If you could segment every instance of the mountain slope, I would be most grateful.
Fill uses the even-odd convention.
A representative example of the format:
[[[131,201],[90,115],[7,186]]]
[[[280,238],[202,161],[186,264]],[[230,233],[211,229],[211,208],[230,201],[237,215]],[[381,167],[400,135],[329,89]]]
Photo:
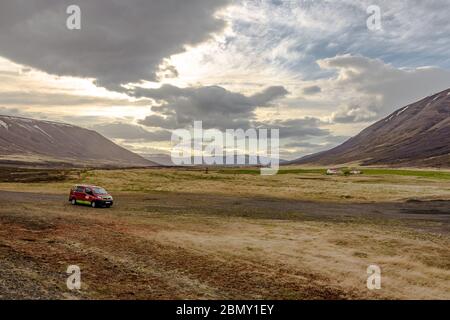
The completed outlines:
[[[117,145],[94,131],[62,123],[36,120],[25,118],[5,116],[0,116],[0,163],[22,165],[20,164],[77,167],[91,166],[100,167],[118,167],[151,166],[153,163]]]
[[[398,110],[392,114],[364,130],[358,135],[352,138],[341,145],[331,150],[308,156],[292,162],[296,164],[309,164],[332,165],[355,163],[362,165],[384,165],[405,166],[450,167],[450,89],[449,89]]]

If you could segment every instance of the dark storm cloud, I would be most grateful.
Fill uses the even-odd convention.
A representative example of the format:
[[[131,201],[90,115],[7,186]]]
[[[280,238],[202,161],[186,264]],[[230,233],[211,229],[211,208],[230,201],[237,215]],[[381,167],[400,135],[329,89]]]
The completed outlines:
[[[303,94],[308,95],[313,95],[321,92],[322,91],[320,87],[315,85],[313,86],[311,86],[303,88]]]
[[[20,64],[31,66],[52,74],[94,78],[100,86],[120,90],[120,84],[156,79],[155,73],[164,58],[183,51],[186,44],[195,44],[204,41],[213,32],[221,30],[225,23],[215,18],[214,13],[228,2],[225,0],[151,0],[133,0],[121,1],[99,0],[94,1],[86,0],[15,0],[0,2],[0,55]],[[80,5],[82,21],[81,30],[70,30],[66,29],[67,7],[73,4]],[[176,71],[171,68],[170,73],[176,75]]]
[[[191,88],[180,88],[170,85],[165,85],[157,89],[136,89],[134,96],[154,99],[162,104],[151,109],[155,113],[140,121],[140,124],[151,127],[170,129],[185,128],[193,125],[193,122],[201,120],[205,129],[214,128],[223,130],[240,128],[245,129],[254,127],[256,128],[279,129],[281,139],[292,138],[300,139],[310,137],[324,137],[329,135],[329,131],[321,128],[322,123],[319,119],[310,117],[298,119],[284,120],[256,121],[255,112],[257,108],[272,106],[280,98],[285,97],[288,93],[284,87],[278,86],[269,87],[259,92],[249,96],[229,91],[221,87],[216,86]]]
[[[255,117],[255,112],[256,108],[269,106],[279,98],[284,97],[288,92],[283,87],[277,86],[273,86],[266,89],[253,95],[249,96],[229,91],[218,86],[180,88],[170,85],[165,85],[157,89],[138,89],[133,93],[137,97],[144,97],[153,99],[162,103],[161,106],[152,107],[152,111],[156,113],[148,117],[140,122],[141,124],[152,127],[161,127],[169,129],[173,129],[192,125],[194,121],[203,121],[204,128],[230,129],[235,128],[248,128]]]
[[[271,129],[280,129],[280,139],[291,138],[323,137],[327,136],[330,134],[329,130],[320,128],[321,125],[323,124],[321,120],[316,118],[310,117],[305,118],[288,120],[274,120],[266,122],[259,122],[255,123],[257,127],[261,127]]]
[[[283,97],[288,94],[288,92],[284,87],[280,86],[273,86],[266,89],[261,92],[254,95],[251,98],[254,104],[260,106],[266,106],[268,103],[277,98]]]

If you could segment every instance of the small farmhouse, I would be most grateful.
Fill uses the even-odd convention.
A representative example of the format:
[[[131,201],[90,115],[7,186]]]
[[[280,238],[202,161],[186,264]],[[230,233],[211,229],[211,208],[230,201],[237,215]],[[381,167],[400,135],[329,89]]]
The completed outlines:
[[[335,175],[339,174],[340,171],[338,169],[334,169],[334,168],[332,169],[328,169],[327,172],[328,175]]]

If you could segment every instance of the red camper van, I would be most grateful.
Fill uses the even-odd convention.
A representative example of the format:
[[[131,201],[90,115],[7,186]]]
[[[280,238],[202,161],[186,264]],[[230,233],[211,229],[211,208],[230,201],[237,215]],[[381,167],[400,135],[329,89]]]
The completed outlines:
[[[74,205],[81,204],[85,205],[89,205],[94,208],[99,207],[111,207],[113,204],[113,197],[103,188],[98,186],[86,185],[76,185],[71,188],[69,197],[69,201]]]

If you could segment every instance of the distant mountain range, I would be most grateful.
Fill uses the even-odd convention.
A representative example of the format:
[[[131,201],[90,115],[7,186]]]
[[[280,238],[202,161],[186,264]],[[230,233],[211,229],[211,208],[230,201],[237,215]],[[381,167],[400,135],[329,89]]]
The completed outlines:
[[[336,148],[309,156],[290,162],[292,164],[337,165],[349,164],[356,165],[378,165],[450,168],[450,89],[444,91],[402,108],[364,130],[359,134]]]
[[[0,165],[21,166],[76,167],[135,167],[152,166],[156,164],[115,144],[101,135],[94,131],[63,123],[0,115]]]
[[[330,150],[308,156],[289,162],[281,160],[280,164],[303,164],[323,166],[352,165],[375,165],[450,168],[450,89],[444,91],[402,108],[364,130],[359,134],[337,147]],[[0,165],[16,166],[81,167],[140,167],[160,165],[173,166],[170,156],[165,154],[149,154],[140,156],[117,145],[94,131],[63,123],[0,115]],[[246,155],[246,164],[250,163]]]
[[[143,154],[142,156],[147,159],[159,165],[166,166],[176,166],[172,161],[171,156],[168,154]],[[246,155],[245,158],[245,164],[239,165],[237,165],[237,156],[234,156],[234,162],[236,165],[223,165],[226,166],[256,166],[252,164],[251,165],[249,160],[250,160],[248,155]],[[258,164],[265,163],[267,163],[267,157],[258,157]],[[200,161],[203,163],[197,166],[210,166],[212,165],[207,165],[204,161]],[[192,157],[191,160],[192,166],[194,166],[194,157]],[[226,163],[226,159],[224,156],[222,160],[224,164]],[[286,160],[280,160],[280,164],[282,164],[286,162]],[[212,161],[211,157],[206,157],[206,159],[210,159]]]

